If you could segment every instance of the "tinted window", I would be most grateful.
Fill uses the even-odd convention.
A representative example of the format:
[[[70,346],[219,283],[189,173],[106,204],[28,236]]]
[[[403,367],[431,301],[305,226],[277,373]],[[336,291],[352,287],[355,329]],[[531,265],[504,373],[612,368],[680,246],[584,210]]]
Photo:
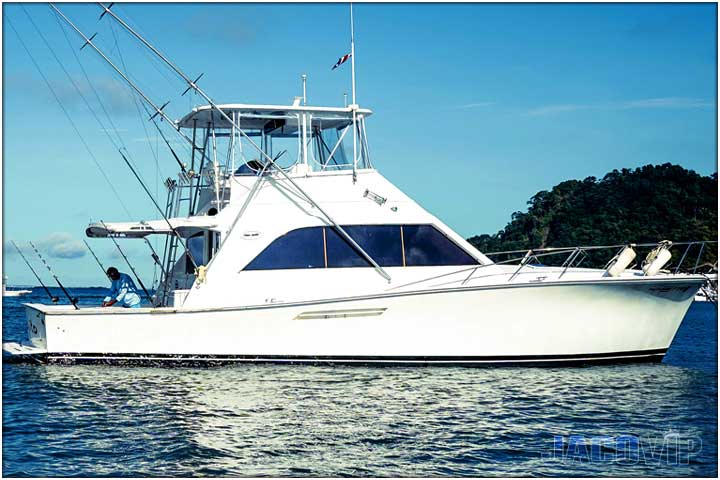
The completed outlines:
[[[403,227],[403,235],[406,266],[432,266],[455,265],[468,265],[479,264],[476,260],[431,225],[411,225]]]
[[[371,225],[369,226],[349,226],[343,227],[348,234],[358,243],[363,250],[367,253],[381,266],[403,266],[402,244],[400,230],[400,226],[388,225]]]
[[[434,227],[429,225],[413,225],[400,227],[395,225],[353,225],[342,227],[380,266],[432,266],[455,265],[475,265],[477,261]],[[332,227],[309,227],[292,231],[275,240],[248,265],[245,270],[363,267],[371,267],[370,263],[347,241]],[[404,244],[404,264],[403,261],[403,240]]]
[[[327,255],[328,267],[365,267],[372,266],[362,256],[362,255],[358,252],[338,233],[331,227],[325,228],[327,251]],[[348,234],[352,236],[355,241],[362,245],[357,239],[349,230],[352,227],[343,227]]]
[[[275,240],[248,265],[244,270],[294,269],[315,268],[325,268],[322,228],[312,227],[294,230]]]

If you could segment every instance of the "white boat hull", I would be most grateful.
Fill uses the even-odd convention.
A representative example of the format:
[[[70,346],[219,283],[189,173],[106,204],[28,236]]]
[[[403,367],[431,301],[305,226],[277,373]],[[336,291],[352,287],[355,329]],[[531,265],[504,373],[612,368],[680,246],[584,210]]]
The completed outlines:
[[[27,305],[29,338],[34,357],[50,361],[123,362],[187,361],[234,362],[305,362],[480,365],[487,364],[640,361],[659,361],[667,350],[702,281],[687,278],[628,281],[560,282],[553,284],[526,284],[423,291],[291,304],[219,309],[145,309],[89,308],[78,310],[63,306]]]
[[[33,292],[30,290],[5,290],[1,293],[3,297],[15,297],[25,295]]]

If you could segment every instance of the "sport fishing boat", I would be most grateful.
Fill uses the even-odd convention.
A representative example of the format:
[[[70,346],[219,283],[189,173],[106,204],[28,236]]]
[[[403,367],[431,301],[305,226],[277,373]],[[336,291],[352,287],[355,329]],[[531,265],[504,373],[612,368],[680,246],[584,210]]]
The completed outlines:
[[[165,238],[160,286],[146,307],[129,309],[27,303],[28,341],[3,345],[7,354],[47,362],[215,363],[244,362],[434,365],[565,364],[661,360],[706,276],[661,270],[671,258],[671,242],[657,244],[641,265],[631,265],[641,244],[532,250],[494,262],[385,178],[371,160],[365,122],[373,112],[354,103],[341,107],[308,106],[301,96],[288,105],[216,104],[190,79],[159,54],[207,102],[173,123],[177,132],[192,143],[191,155],[176,178],[166,180],[167,202],[159,218],[134,222],[103,222],[90,224],[85,232],[89,238],[142,239],[158,234]],[[605,249],[618,251],[604,269],[578,267],[585,255]],[[565,262],[557,266],[540,265],[541,258],[566,254]],[[92,40],[77,30],[91,47],[99,51]],[[104,12],[121,22],[107,6]],[[151,104],[161,118],[165,112]]]
[[[31,290],[23,289],[15,289],[7,290],[7,276],[3,275],[2,284],[2,297],[13,297],[20,296],[28,294],[33,292]]]

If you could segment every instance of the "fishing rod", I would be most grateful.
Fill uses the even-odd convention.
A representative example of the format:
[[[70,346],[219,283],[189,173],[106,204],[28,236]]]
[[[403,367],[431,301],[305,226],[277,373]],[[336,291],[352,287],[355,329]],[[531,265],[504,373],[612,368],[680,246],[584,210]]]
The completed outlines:
[[[271,156],[266,153],[254,140],[247,135],[229,115],[216,104],[209,95],[204,92],[197,84],[202,74],[192,81],[189,77],[151,44],[111,10],[114,3],[107,6],[101,3],[97,3],[103,10],[102,18],[106,13],[151,51],[182,79],[188,86],[183,95],[192,89],[206,101],[213,110],[217,111],[222,118],[237,130],[240,134],[259,154],[265,161],[270,163],[292,186],[304,196],[306,200],[318,210],[333,226],[340,235],[368,261],[383,278],[390,282],[391,278],[389,274],[307,193],[293,180],[287,172],[276,164]],[[353,122],[355,122],[355,110],[353,110]],[[176,130],[180,131],[179,123]],[[162,108],[157,112],[161,113]]]
[[[151,256],[156,264],[162,268],[162,263],[149,240],[147,240],[147,237],[143,237],[143,239],[151,250]]]
[[[107,273],[105,268],[94,252],[91,248],[89,244],[83,238],[83,241],[90,252],[100,267],[103,272],[104,275],[107,276]]]
[[[23,254],[21,250],[12,239],[11,242],[18,252],[35,277],[48,295],[53,303],[57,303],[59,299],[57,296],[53,296],[49,290],[42,281],[38,275],[29,262]]]
[[[110,235],[106,224],[101,220],[100,222],[108,232],[108,236],[113,242],[121,255],[134,275],[144,292],[149,301],[152,303],[152,299],[149,293],[132,265],[129,260],[120,247],[118,243],[113,236]]]
[[[68,298],[70,302],[77,311],[80,308],[77,306],[78,298],[72,298],[68,292],[62,284],[57,276],[52,270],[33,243],[29,241],[28,242],[40,259],[50,273],[53,277],[63,292]]]
[[[158,116],[169,124],[175,126],[174,130],[196,150],[200,151],[194,141],[183,132],[178,125],[170,119],[164,111],[164,108],[170,103],[168,102],[159,107],[147,97],[144,92],[131,81],[126,74],[111,61],[93,42],[95,35],[88,37],[67,17],[51,2],[50,6],[74,31],[82,37],[85,42],[82,48],[88,45],[92,47],[105,61],[146,103],[152,107],[155,112],[148,120],[153,120]],[[197,265],[181,237],[175,229],[170,223],[164,213],[159,207],[154,199],[124,154],[120,151],[121,155],[131,170],[162,215],[184,249],[186,254],[196,269]],[[185,164],[181,162],[179,158],[172,149],[164,136],[163,136],[180,168],[183,173],[188,174]],[[203,148],[203,157],[211,161]]]

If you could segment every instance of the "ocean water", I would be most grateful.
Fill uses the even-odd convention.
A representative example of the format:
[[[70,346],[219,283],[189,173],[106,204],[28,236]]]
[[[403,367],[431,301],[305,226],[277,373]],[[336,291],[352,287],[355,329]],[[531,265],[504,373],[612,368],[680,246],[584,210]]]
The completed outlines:
[[[244,365],[210,368],[171,368],[3,364],[3,420],[2,467],[4,476],[439,476],[717,476],[717,311],[712,304],[693,304],[663,364],[649,364],[560,368],[403,368],[264,365]],[[3,341],[18,341],[26,335],[21,301],[45,301],[38,288],[31,296],[3,299]],[[84,305],[101,301],[103,289],[79,289],[72,291]]]

